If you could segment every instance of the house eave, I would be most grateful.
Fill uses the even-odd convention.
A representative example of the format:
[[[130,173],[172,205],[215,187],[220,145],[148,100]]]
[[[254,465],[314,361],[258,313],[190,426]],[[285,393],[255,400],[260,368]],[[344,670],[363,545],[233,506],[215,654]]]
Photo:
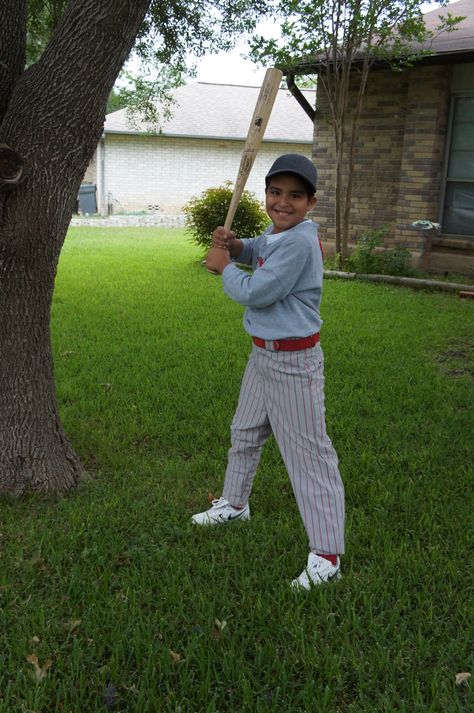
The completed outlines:
[[[474,49],[461,49],[453,51],[441,52],[434,54],[430,54],[415,60],[411,66],[425,65],[467,63],[474,61]],[[279,66],[285,77],[307,75],[316,75],[327,67],[325,62],[307,61],[304,60],[291,66]],[[390,68],[390,64],[387,60],[374,61],[373,69],[385,69]],[[363,60],[353,60],[354,67]]]
[[[150,137],[190,139],[202,140],[225,141],[230,141],[241,142],[246,140],[247,136],[234,136],[204,135],[150,132],[135,130],[107,129],[103,130],[105,135],[145,136]],[[283,138],[264,138],[262,143],[300,144],[312,145],[312,140]]]

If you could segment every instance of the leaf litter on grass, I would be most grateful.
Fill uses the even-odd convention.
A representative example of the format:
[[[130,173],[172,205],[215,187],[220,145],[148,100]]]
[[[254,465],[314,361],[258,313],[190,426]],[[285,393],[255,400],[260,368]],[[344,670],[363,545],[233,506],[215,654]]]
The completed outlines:
[[[39,663],[38,657],[34,654],[31,654],[26,657],[26,659],[33,667],[33,675],[36,682],[40,683],[47,675],[48,670],[52,667],[52,660],[48,659],[44,662],[42,666]]]
[[[442,372],[448,376],[455,378],[466,376],[470,376],[474,379],[474,343],[463,340],[455,344],[450,348],[440,353],[437,357],[437,361],[440,363]]]

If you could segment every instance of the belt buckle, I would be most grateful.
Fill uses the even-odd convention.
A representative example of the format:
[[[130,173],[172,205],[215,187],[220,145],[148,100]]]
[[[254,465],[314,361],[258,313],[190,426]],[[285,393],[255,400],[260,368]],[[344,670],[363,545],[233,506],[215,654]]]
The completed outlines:
[[[275,351],[279,351],[280,349],[280,342],[278,340],[274,340],[273,343],[273,347]]]

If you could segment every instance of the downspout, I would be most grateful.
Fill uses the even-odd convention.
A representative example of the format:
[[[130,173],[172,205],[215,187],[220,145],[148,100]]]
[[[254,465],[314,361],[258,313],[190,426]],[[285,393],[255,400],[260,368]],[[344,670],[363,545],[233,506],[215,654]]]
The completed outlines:
[[[105,182],[105,133],[103,133],[100,142],[101,149],[100,154],[100,165],[99,169],[101,178],[101,194],[100,192],[101,209],[100,211],[102,215],[106,215],[107,211],[106,207],[107,205],[106,201]]]
[[[286,76],[288,89],[314,124],[316,115],[316,111],[310,104],[295,83],[295,77],[294,73],[287,72]]]

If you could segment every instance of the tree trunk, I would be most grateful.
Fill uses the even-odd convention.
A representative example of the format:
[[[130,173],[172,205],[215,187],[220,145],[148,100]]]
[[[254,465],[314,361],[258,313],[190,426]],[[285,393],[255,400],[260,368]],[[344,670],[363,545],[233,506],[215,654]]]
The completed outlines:
[[[0,120],[4,115],[15,84],[24,69],[26,48],[27,0],[3,0],[0,9],[0,46],[1,50],[0,73]]]
[[[335,203],[334,207],[335,221],[335,251],[338,256],[339,261],[342,262],[342,239],[341,241],[342,233],[341,229],[342,219],[342,198],[343,194],[342,183],[342,159],[340,155],[340,150],[336,147],[336,170],[335,193]]]
[[[359,132],[360,122],[370,66],[368,57],[366,57],[359,77],[358,78],[359,83],[355,106],[353,110],[353,115],[350,128],[347,168],[347,174],[346,187],[344,199],[344,210],[342,232],[342,241],[341,262],[343,267],[349,254],[348,250],[350,223],[350,217],[352,206],[352,198],[355,170],[356,144]]]
[[[0,127],[0,144],[6,144],[24,160],[21,184],[8,192],[0,191],[3,209],[0,213],[0,493],[63,492],[76,485],[84,470],[62,428],[55,395],[50,330],[50,311],[58,261],[83,175],[102,133],[107,97],[134,41],[151,0],[71,0],[43,56],[17,80]]]
[[[76,484],[82,473],[82,467],[61,427],[55,396],[49,328],[50,309],[54,278],[53,270],[54,260],[45,250],[34,265],[27,266],[26,256],[14,251],[6,270],[3,264],[1,284],[2,306],[0,329],[2,360],[0,375],[0,492],[8,492],[17,495],[29,490],[44,492],[67,490]],[[18,280],[19,273],[23,276]]]

